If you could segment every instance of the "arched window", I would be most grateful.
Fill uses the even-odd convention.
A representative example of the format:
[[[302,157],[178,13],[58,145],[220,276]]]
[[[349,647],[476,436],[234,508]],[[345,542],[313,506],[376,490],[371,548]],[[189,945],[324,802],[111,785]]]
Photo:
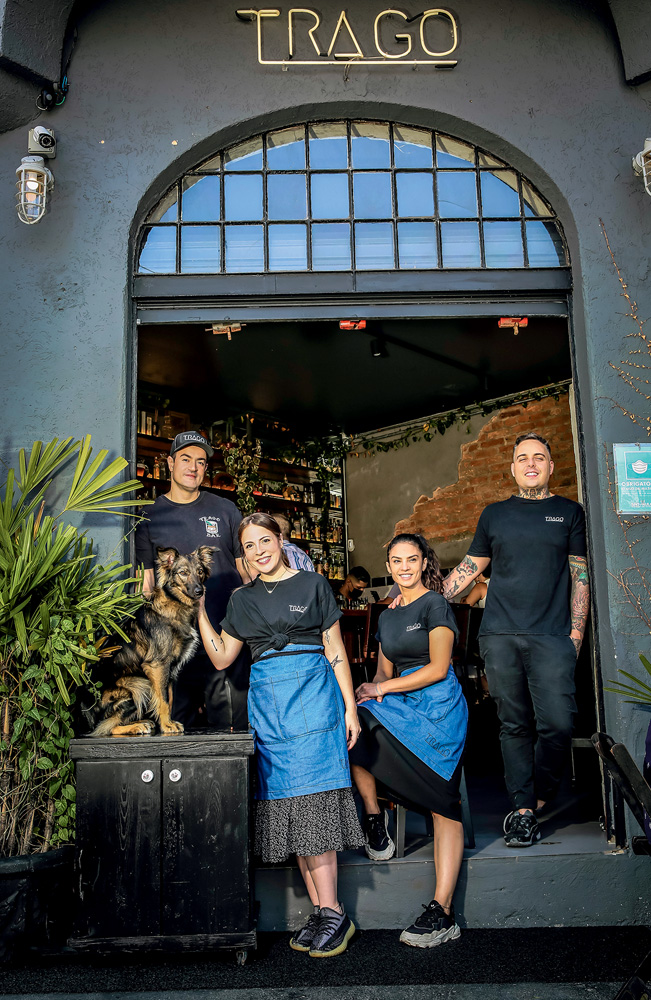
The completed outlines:
[[[568,265],[564,239],[552,209],[527,179],[495,156],[454,137],[424,129],[386,123],[355,121],[305,124],[256,136],[217,154],[175,182],[146,220],[141,232],[136,270],[140,274],[197,274],[417,269],[556,268]]]

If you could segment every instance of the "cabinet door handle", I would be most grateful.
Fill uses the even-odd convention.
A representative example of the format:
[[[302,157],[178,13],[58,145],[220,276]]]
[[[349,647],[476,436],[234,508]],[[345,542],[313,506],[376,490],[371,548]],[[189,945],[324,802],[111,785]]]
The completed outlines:
[[[181,780],[182,774],[180,770],[175,768],[170,771],[169,776],[170,781],[177,782]]]
[[[142,772],[141,777],[142,781],[146,783],[150,783],[154,778],[154,773],[151,769],[147,769]]]

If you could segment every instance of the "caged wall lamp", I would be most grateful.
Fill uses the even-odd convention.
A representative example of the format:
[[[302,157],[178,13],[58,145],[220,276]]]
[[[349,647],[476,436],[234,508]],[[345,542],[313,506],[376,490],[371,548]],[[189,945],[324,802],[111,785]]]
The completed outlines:
[[[56,141],[52,130],[38,126],[29,132],[28,152],[30,155],[23,157],[16,171],[17,180],[16,207],[19,220],[26,224],[31,225],[40,221],[46,213],[51,193],[54,187],[54,177],[49,168],[45,166],[44,157],[53,158],[56,154]]]
[[[633,157],[632,164],[634,172],[638,175],[642,175],[646,191],[651,197],[651,138],[646,138],[643,150]]]

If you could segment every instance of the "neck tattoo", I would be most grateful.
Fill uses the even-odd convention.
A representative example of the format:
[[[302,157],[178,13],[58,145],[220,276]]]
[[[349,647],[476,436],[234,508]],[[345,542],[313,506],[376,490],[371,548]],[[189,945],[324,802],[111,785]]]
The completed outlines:
[[[542,487],[528,489],[526,488],[520,488],[518,496],[522,498],[534,500],[546,499],[552,495],[547,486]]]

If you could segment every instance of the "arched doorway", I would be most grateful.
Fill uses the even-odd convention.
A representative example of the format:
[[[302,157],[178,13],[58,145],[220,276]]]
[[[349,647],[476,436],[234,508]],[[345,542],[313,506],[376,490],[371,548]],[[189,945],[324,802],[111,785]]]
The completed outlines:
[[[139,375],[141,391],[178,401],[170,410],[206,427],[210,414],[225,421],[243,414],[289,428],[294,436],[360,435],[486,401],[504,401],[522,391],[573,380],[568,324],[571,270],[563,229],[552,207],[524,175],[493,153],[447,133],[386,121],[340,120],[302,123],[257,134],[212,153],[172,182],[138,228],[134,258],[134,292],[139,325]],[[596,708],[588,655],[585,667],[585,713],[581,739],[594,730]],[[346,483],[336,484],[345,501],[338,559],[352,561],[345,542],[359,539],[359,530],[347,531]],[[499,328],[498,319],[529,319],[529,333],[513,327]],[[400,517],[386,519],[386,538]],[[263,504],[273,507],[271,492]]]

